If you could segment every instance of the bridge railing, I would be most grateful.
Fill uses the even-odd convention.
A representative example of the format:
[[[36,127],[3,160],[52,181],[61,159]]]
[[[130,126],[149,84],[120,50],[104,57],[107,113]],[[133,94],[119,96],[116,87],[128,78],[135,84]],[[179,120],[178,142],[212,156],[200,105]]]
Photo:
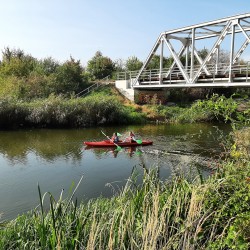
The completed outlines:
[[[167,83],[170,83],[178,81],[182,81],[184,80],[182,72],[177,68],[172,69],[168,68],[163,68],[160,73],[160,69],[155,69],[143,70],[139,78],[139,82],[146,82],[150,84],[150,82],[159,82],[160,80]],[[198,75],[198,80],[204,79],[204,80],[208,79],[213,82],[223,78],[224,80],[229,79],[229,71],[230,67],[228,63],[222,63],[217,65],[213,64],[209,64],[204,67],[202,72]],[[250,80],[249,78],[250,74],[250,62],[243,64],[236,64],[232,66],[231,70],[231,74],[235,77],[243,77],[246,81]],[[135,79],[139,73],[139,71],[132,71],[128,72],[121,72],[117,73],[117,80],[128,80]],[[185,68],[185,73],[189,76],[193,73],[193,75],[197,73],[201,65],[197,65],[192,68],[190,66]]]
[[[82,96],[82,97],[88,94],[92,91],[100,87],[100,86],[107,85],[109,82],[110,76],[107,76],[105,77],[97,82],[93,84],[87,88],[83,90],[75,95],[76,98]]]

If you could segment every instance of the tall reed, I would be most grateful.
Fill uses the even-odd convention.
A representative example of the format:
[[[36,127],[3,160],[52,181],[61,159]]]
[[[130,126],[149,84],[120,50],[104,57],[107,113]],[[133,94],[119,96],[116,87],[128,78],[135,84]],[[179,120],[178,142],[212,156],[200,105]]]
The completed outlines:
[[[142,183],[137,185],[133,174],[122,191],[109,199],[101,198],[90,200],[87,204],[81,203],[77,208],[77,202],[72,200],[64,200],[60,197],[57,202],[50,193],[42,197],[40,208],[25,215],[20,216],[6,225],[2,225],[0,232],[0,249],[207,249],[221,249],[233,247],[250,247],[248,230],[250,225],[245,223],[245,219],[250,217],[248,201],[250,198],[249,185],[244,185],[246,174],[250,174],[250,164],[243,166],[239,163],[229,162],[220,168],[214,176],[201,183],[199,179],[194,179],[191,183],[182,177],[175,177],[170,181],[161,181],[158,177],[158,170],[154,169],[144,173]],[[43,207],[44,198],[49,195],[50,209],[46,211]],[[239,205],[240,199],[245,199]],[[240,179],[235,178],[239,173]],[[243,222],[247,230],[242,227]],[[235,238],[230,237],[233,233]]]

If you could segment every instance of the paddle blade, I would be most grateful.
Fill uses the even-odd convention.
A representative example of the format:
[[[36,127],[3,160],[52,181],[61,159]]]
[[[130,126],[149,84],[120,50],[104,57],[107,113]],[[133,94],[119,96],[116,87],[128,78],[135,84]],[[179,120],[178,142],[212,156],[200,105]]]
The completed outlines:
[[[135,141],[139,144],[142,144],[142,140],[137,140]]]
[[[117,131],[117,136],[122,136],[122,134],[121,134],[118,132]]]
[[[116,151],[119,151],[123,149],[119,146],[117,146]]]
[[[139,156],[140,155],[142,155],[142,151],[138,149],[137,148],[135,154]]]

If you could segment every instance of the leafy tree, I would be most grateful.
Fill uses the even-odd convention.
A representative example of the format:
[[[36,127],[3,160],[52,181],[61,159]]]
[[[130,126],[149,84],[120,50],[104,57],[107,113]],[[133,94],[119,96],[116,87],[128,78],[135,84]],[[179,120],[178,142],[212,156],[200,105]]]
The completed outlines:
[[[142,66],[143,64],[137,57],[133,56],[131,57],[129,57],[126,62],[125,65],[126,72],[127,71],[134,71],[139,70]]]
[[[149,69],[159,69],[160,67],[160,55],[154,55],[149,63],[148,67],[146,68]],[[163,68],[169,68],[171,65],[173,61],[173,58],[171,57],[163,57]]]
[[[50,82],[51,88],[55,91],[52,91],[58,94],[69,94],[74,92],[75,93],[79,91],[83,88],[86,83],[87,82],[84,82],[83,74],[84,70],[80,63],[80,60],[76,60],[70,56],[70,60],[67,61],[61,65],[60,65],[56,68],[56,72],[52,75],[52,81]]]
[[[204,48],[198,51],[198,55],[204,60],[207,56],[209,52],[207,48],[206,50],[205,46]]]
[[[55,73],[58,67],[59,67],[59,63],[51,57],[49,57],[42,60],[39,60],[34,70],[37,74],[42,75],[50,76],[48,75]]]
[[[118,59],[114,62],[115,68],[115,69],[117,72],[121,72],[125,70],[125,66],[126,62],[122,59]]]
[[[37,60],[30,55],[24,53],[22,50],[18,49],[14,49],[12,50],[8,47],[7,46],[2,53],[2,57],[3,57],[0,67],[0,73],[3,75],[7,76],[28,77],[31,72],[32,72],[34,68],[37,63]]]
[[[103,56],[101,52],[99,51],[97,51],[92,59],[88,61],[87,66],[87,71],[92,79],[102,79],[107,76],[112,75],[112,74],[115,69],[115,65],[112,60],[108,57]]]

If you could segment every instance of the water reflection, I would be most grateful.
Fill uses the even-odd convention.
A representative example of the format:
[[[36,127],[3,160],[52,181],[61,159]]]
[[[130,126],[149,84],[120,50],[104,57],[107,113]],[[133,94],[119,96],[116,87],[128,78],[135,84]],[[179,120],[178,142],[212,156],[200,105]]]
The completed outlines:
[[[58,158],[80,160],[82,156],[82,151],[80,146],[84,140],[104,140],[103,136],[99,128],[93,129],[71,130],[45,130],[23,131],[0,131],[0,154],[12,161],[19,161],[25,164],[27,160],[27,155],[31,152],[42,158],[52,162]],[[181,154],[182,153],[188,152],[201,154],[210,152],[212,154],[220,151],[215,143],[217,135],[217,129],[211,125],[203,124],[194,125],[186,124],[184,125],[160,126],[148,125],[144,126],[118,127],[120,128],[114,127],[105,128],[106,134],[111,134],[115,131],[119,130],[120,133],[125,135],[128,130],[132,130],[135,131],[137,138],[148,139],[153,140],[158,150],[173,151],[177,151]]]
[[[36,155],[48,161],[52,162],[59,158],[69,159],[80,160],[82,151],[79,148],[80,138],[74,141],[78,134],[78,131],[44,130],[37,130],[33,131],[16,131],[12,132],[8,131],[0,132],[0,138],[1,142],[0,147],[0,153],[14,164],[17,160],[21,163],[25,164],[27,162],[27,158],[28,154],[32,152]]]
[[[141,150],[137,147],[124,147],[120,150],[116,150],[118,149],[115,147],[93,147],[87,146],[83,149],[85,150],[89,150],[93,151],[93,152],[99,160],[100,159],[104,156],[102,155],[110,155],[114,157],[112,158],[117,158],[118,154],[123,154],[128,157],[130,158],[133,157],[133,154],[139,155],[142,154],[142,150]]]

